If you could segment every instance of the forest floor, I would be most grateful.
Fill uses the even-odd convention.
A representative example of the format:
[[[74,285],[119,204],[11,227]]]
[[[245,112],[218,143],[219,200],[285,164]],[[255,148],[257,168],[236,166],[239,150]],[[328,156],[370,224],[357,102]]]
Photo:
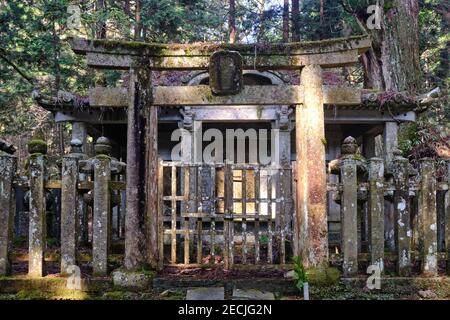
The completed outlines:
[[[143,290],[128,290],[116,287],[113,283],[112,277],[96,278],[92,276],[92,268],[89,262],[91,258],[88,250],[79,252],[81,277],[86,284],[84,291],[66,290],[67,279],[60,275],[59,251],[49,251],[46,255],[46,277],[38,279],[31,279],[27,277],[28,265],[26,248],[15,248],[13,254],[12,277],[0,277],[0,300],[137,300],[185,300],[187,290],[192,288],[225,287],[225,298],[232,298],[232,291],[237,288],[248,290],[256,290],[273,293],[276,300],[303,300],[302,296],[294,285],[294,281],[286,277],[286,270],[273,269],[251,270],[232,270],[228,271],[219,266],[207,266],[199,268],[174,268],[168,267],[156,274],[152,272],[146,272],[151,278],[151,283]],[[389,273],[383,276],[380,290],[369,290],[366,286],[367,276],[363,272],[357,277],[350,279],[342,279],[337,268],[329,268],[336,274],[331,277],[310,273],[310,299],[315,300],[410,300],[433,299],[450,300],[450,278],[441,273],[439,277],[431,278],[418,277],[401,278]],[[123,255],[116,254],[110,256],[108,261],[110,270],[116,270],[122,263]]]

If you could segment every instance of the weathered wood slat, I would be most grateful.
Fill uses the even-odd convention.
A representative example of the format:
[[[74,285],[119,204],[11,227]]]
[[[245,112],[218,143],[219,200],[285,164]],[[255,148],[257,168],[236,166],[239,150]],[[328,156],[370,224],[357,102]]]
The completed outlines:
[[[297,211],[296,213],[297,207],[297,170],[296,172],[297,166],[296,161],[292,161],[292,183],[291,181],[292,187],[292,196],[293,200],[292,215],[293,215],[292,220],[293,227],[292,228],[293,233],[292,240],[293,246],[292,244],[293,254],[295,256],[300,256],[299,240],[299,236],[300,232],[299,227],[297,220]]]
[[[202,263],[203,254],[202,237],[203,233],[202,232],[202,227],[203,221],[202,223],[202,218],[198,218],[197,221],[197,244],[197,263]]]
[[[224,202],[225,210],[225,215],[231,215],[232,217],[233,211],[233,172],[230,166],[226,165],[224,169],[224,194],[225,198]],[[229,218],[224,221],[224,265],[225,269],[229,269],[233,266],[232,253],[233,247],[231,244],[232,241],[231,236],[231,230],[234,226]]]
[[[184,263],[189,265],[190,261],[190,233],[189,218],[191,214],[189,213],[182,213],[181,215],[184,219],[183,223],[183,227],[184,231],[183,230],[184,238]],[[190,192],[190,168],[188,167],[184,167],[184,203],[184,208],[188,207],[189,196]]]
[[[203,178],[203,165],[195,168],[196,169],[195,182],[195,210],[198,211],[203,210],[202,188]],[[196,247],[196,259],[197,263],[201,263],[202,261],[202,222],[202,218],[194,219],[194,225],[196,232],[196,240],[197,238]]]
[[[164,194],[163,195],[164,189],[164,167],[161,159],[158,163],[158,181],[157,202],[158,200],[157,209],[158,209],[157,216],[157,226],[156,230],[158,230],[158,260],[158,269],[162,269],[164,262],[164,222],[163,218],[164,204],[163,198]]]
[[[171,193],[172,197],[171,206],[171,229],[172,233],[171,240],[171,262],[174,264],[178,263],[177,262],[176,255],[177,239],[176,234],[177,236],[177,227],[176,229],[177,221],[177,217],[176,212],[177,214],[176,205],[176,198],[175,200],[176,192],[177,179],[176,176],[176,167],[172,167],[171,170]]]
[[[272,177],[272,170],[269,169],[267,172],[267,187],[268,209],[268,214],[269,218],[267,222],[267,226],[268,246],[267,261],[269,264],[273,264],[273,233],[272,212],[273,207],[272,204],[272,190],[273,186]]]
[[[49,180],[44,182],[44,188],[47,189],[61,189],[61,180]]]
[[[190,234],[189,223],[189,219],[188,217],[184,217],[183,226],[183,231],[179,233],[184,235],[184,262],[185,264],[189,264],[190,262]]]
[[[242,169],[241,173],[242,177],[241,190],[241,195],[242,199],[241,203],[242,207],[242,216],[243,214],[242,223],[242,263],[245,264],[247,263],[247,224],[245,216],[246,216],[247,212],[247,171]]]
[[[211,195],[212,199],[211,200],[211,214],[215,215],[216,213],[216,204],[217,206],[216,199],[216,170],[214,166],[211,166],[211,186],[213,186],[213,189]],[[211,246],[210,253],[212,257],[214,257],[216,252],[215,250],[216,240],[216,230],[215,219],[216,218],[212,217],[210,223],[210,240]]]
[[[280,213],[280,236],[281,240],[280,245],[281,246],[280,251],[280,263],[285,265],[286,261],[286,238],[287,232],[286,228],[287,228],[286,222],[288,213],[286,211],[289,200],[288,199],[290,190],[287,189],[290,182],[290,178],[286,171],[280,169],[279,174],[279,178],[280,182],[279,187],[279,192],[276,197],[281,200],[276,204],[280,206],[279,215]]]
[[[261,195],[260,186],[260,170],[255,168],[254,173],[254,190],[255,212],[255,224],[254,222],[255,229],[254,234],[255,232],[255,264],[259,264],[260,262],[260,235],[261,237],[260,228],[259,216],[260,208],[260,203],[259,199]]]
[[[126,188],[126,182],[124,181],[109,181],[109,188],[112,190],[125,190]],[[94,182],[92,181],[81,181],[77,183],[77,189],[80,190],[92,190],[94,186]],[[52,184],[56,187],[56,183],[60,185],[60,182],[53,180]]]
[[[240,215],[242,214],[231,216],[233,215],[226,215],[218,213],[217,214],[201,213],[182,213],[181,218],[177,216],[177,221],[184,221],[183,218],[195,218],[193,219],[201,218],[205,221],[209,221],[214,218],[216,221],[222,221],[223,219],[230,220],[237,222],[241,222],[244,218],[247,222],[252,221],[257,221],[262,222],[267,221],[273,219],[267,215],[263,215],[259,214],[256,217],[256,213],[249,213],[249,212],[245,215]],[[172,221],[172,217],[164,217],[164,221],[167,222]]]
[[[208,106],[231,105],[285,105],[302,104],[303,100],[302,87],[294,85],[252,86],[245,86],[240,94],[225,96],[217,96],[213,95],[209,86],[203,85],[196,86],[156,86],[153,90],[153,101],[154,105],[165,106],[182,106],[189,105],[193,106],[198,105]],[[96,87],[89,90],[89,102],[91,107],[127,107],[128,103],[128,92],[127,88],[114,88]],[[356,88],[347,87],[323,86],[324,100],[324,104],[340,106],[357,105],[361,105],[361,90]]]

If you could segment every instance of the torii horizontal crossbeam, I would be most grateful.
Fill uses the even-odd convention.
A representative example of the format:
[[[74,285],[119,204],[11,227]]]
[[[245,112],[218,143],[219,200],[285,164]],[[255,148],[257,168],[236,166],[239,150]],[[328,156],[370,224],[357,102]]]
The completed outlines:
[[[260,86],[245,86],[240,94],[225,96],[219,96],[213,95],[209,86],[203,85],[197,86],[157,86],[153,88],[153,104],[160,106],[214,106],[237,105],[295,105],[303,103],[303,87],[295,85]],[[91,107],[127,107],[129,103],[128,92],[127,88],[113,88],[97,87],[91,89],[89,93],[89,102]],[[348,106],[361,104],[361,90],[349,87],[344,87],[324,86],[324,103],[330,105],[343,105]]]
[[[89,67],[112,69],[129,69],[138,60],[153,70],[198,70],[207,69],[209,65],[209,57],[215,52],[221,50],[232,50],[237,51],[243,56],[243,69],[273,70],[280,69],[297,69],[310,64],[320,65],[324,68],[346,66],[356,63],[360,54],[365,52],[371,47],[371,39],[367,36],[356,36],[356,37],[333,39],[318,41],[268,45],[236,44],[213,44],[209,43],[193,44],[156,44],[140,42],[132,42],[109,40],[95,40],[71,39],[70,43],[74,52],[86,55]]]

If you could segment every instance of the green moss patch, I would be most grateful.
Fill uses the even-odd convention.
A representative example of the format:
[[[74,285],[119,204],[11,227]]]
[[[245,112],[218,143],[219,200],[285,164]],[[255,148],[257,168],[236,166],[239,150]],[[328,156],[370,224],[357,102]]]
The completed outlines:
[[[311,268],[307,270],[308,281],[311,286],[317,286],[322,287],[335,285],[339,282],[341,275],[340,271],[336,268],[330,268]]]

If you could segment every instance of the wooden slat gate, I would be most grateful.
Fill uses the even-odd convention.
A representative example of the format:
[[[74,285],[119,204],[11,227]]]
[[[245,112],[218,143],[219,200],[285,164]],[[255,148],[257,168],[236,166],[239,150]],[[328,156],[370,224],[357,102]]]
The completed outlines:
[[[290,263],[292,256],[293,218],[292,171],[290,166],[279,167],[243,164],[189,164],[177,162],[160,162],[159,171],[159,186],[160,244],[159,253],[165,266],[196,266],[208,264],[223,264],[226,269],[243,265],[283,265]]]

